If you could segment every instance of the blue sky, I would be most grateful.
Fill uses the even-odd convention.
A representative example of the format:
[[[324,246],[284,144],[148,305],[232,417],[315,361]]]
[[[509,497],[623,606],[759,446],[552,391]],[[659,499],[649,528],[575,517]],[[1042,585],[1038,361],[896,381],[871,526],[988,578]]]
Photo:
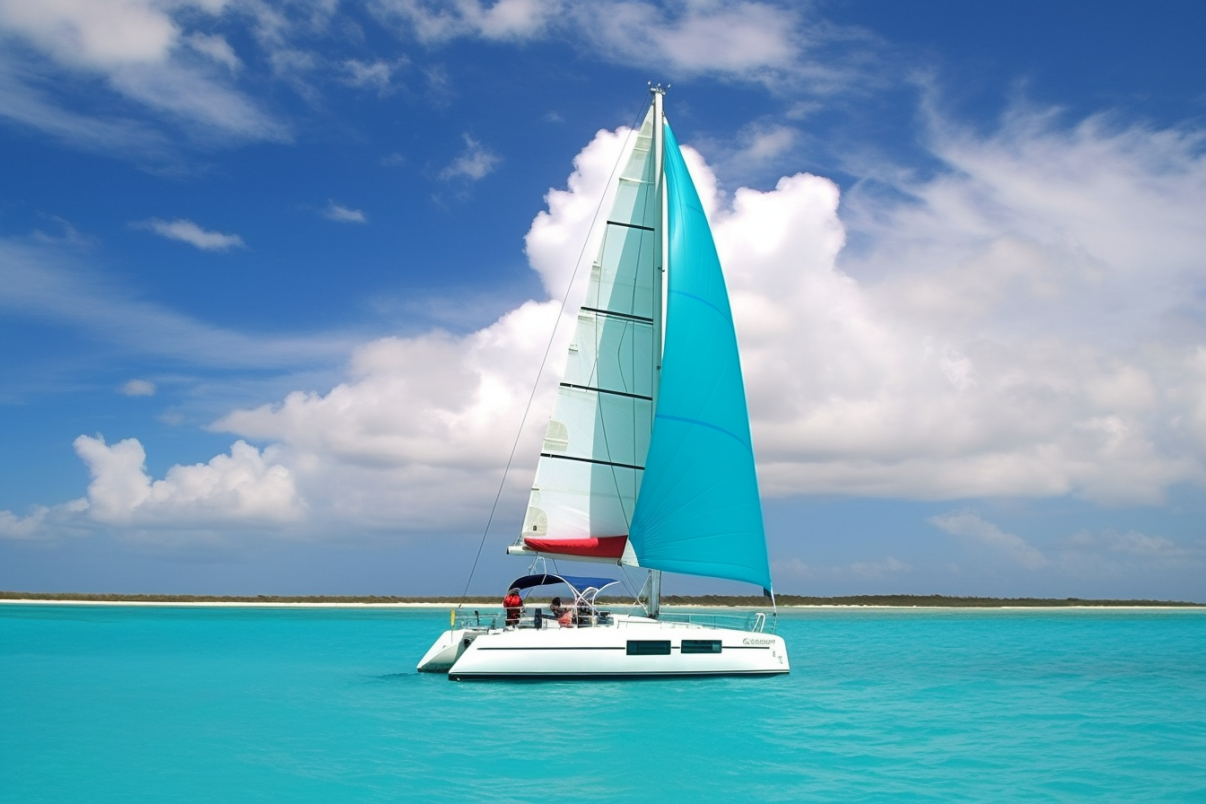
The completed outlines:
[[[625,128],[638,120],[649,80],[672,83],[666,108],[705,197],[729,280],[743,353],[776,588],[784,593],[921,593],[1206,599],[1206,122],[1206,12],[1195,2],[827,3],[502,0],[329,2],[0,0],[0,433],[0,589],[134,592],[448,594],[462,590],[566,286]],[[524,568],[501,554],[519,526],[549,395],[541,389],[472,586],[490,592]],[[726,584],[672,577],[669,592],[740,591]]]

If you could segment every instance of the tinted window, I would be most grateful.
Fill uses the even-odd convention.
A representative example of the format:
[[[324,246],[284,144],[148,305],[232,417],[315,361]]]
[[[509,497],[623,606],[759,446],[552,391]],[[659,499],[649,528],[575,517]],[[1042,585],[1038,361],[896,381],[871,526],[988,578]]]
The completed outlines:
[[[711,653],[720,653],[722,649],[722,643],[718,640],[691,640],[683,639],[681,647],[681,653],[686,654]]]
[[[670,641],[666,640],[629,640],[627,643],[627,655],[669,655],[671,651]]]

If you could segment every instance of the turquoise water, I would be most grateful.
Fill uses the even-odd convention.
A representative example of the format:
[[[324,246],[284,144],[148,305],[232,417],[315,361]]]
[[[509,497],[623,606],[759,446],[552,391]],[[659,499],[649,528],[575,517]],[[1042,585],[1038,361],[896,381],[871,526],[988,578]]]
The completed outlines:
[[[601,801],[658,799],[804,801],[1206,801],[1206,611],[1040,611],[812,610],[780,616],[780,629],[792,654],[793,674],[774,678],[629,682],[459,683],[413,671],[415,662],[447,622],[447,611],[101,607],[0,605],[0,802],[402,801]]]

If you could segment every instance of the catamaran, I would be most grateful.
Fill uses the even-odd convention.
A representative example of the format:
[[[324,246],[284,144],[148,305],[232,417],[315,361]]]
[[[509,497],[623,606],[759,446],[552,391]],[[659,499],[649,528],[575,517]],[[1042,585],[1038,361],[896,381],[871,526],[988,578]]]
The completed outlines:
[[[447,673],[450,680],[783,674],[790,670],[785,641],[775,633],[775,612],[740,615],[670,613],[660,609],[662,571],[748,582],[761,587],[773,606],[773,594],[737,340],[721,266],[704,210],[678,144],[664,114],[664,90],[658,85],[622,169],[588,286],[543,444],[521,533],[508,552],[531,560],[530,571],[507,587],[519,595],[547,585],[567,589],[568,611],[544,613],[543,608],[514,606],[501,616],[455,610],[451,625],[420,660],[418,671]],[[608,611],[598,595],[617,581],[547,571],[558,559],[643,568],[649,572],[633,614]]]

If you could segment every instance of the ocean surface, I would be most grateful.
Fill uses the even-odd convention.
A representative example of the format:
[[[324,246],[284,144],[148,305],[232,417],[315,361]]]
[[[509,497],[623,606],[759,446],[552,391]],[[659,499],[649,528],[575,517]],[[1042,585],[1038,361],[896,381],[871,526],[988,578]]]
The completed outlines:
[[[415,663],[448,622],[447,610],[0,605],[0,801],[10,802],[734,801],[1206,802],[1206,612],[1179,610],[802,610],[779,615],[779,631],[788,642],[794,672],[787,677],[610,682],[460,683],[414,671]]]

